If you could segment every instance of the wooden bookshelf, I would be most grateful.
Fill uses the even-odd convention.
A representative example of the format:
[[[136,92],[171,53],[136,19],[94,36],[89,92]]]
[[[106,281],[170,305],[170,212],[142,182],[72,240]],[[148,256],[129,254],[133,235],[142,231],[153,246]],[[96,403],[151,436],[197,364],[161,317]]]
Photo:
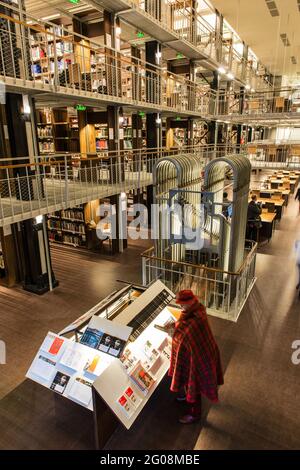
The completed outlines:
[[[64,210],[58,211],[53,214],[49,214],[47,223],[48,227],[49,240],[54,243],[64,244],[82,248],[87,248],[86,223],[84,211],[84,206],[76,207]]]
[[[78,122],[77,113],[74,108],[68,108],[45,108],[37,110],[37,123],[39,147],[40,153],[44,154],[47,153],[57,153],[64,152],[76,153],[80,152]]]

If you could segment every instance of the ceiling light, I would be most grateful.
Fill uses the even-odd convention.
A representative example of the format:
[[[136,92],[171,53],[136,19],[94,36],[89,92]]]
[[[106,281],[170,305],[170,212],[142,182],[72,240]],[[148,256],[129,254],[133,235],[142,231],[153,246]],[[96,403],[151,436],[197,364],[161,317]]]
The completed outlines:
[[[251,90],[251,87],[248,83],[245,87],[246,90]]]
[[[221,65],[218,69],[218,72],[221,74],[225,74],[226,72],[225,68],[222,66]]]
[[[255,93],[255,89],[253,87],[251,90],[252,93]]]
[[[23,107],[23,113],[27,115],[30,115],[31,113],[31,109],[29,101],[29,99],[28,95],[22,95]]]
[[[117,26],[119,27],[116,27],[116,35],[119,36],[121,35],[121,30],[122,32],[121,27]]]
[[[41,18],[41,20],[45,21],[50,20],[48,21],[59,18],[60,16],[59,12],[58,14],[54,14],[44,17]]]
[[[43,215],[39,215],[35,217],[36,224],[41,224],[43,221]]]
[[[227,75],[228,79],[230,80],[234,80],[235,77],[234,76],[232,72],[229,72]]]

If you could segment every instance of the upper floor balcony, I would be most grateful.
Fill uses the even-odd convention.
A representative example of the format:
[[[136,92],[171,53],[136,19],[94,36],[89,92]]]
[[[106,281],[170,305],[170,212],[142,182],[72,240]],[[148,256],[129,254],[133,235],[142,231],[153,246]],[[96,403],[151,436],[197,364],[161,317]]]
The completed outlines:
[[[61,154],[37,156],[22,158],[0,158],[0,227],[44,214],[71,207],[97,199],[104,198],[128,191],[145,187],[153,183],[152,170],[159,158],[178,154],[190,156],[197,155],[199,164],[205,166],[208,161],[217,155],[217,150],[212,146],[190,146],[172,150],[165,148],[159,148],[109,152],[105,151],[94,155],[74,154]],[[218,150],[219,153],[226,150],[223,148]]]
[[[116,50],[92,41],[88,38],[49,23],[41,22],[27,17],[23,20],[0,13],[1,26],[0,33],[0,80],[8,90],[17,91],[35,94],[40,93],[55,94],[72,98],[79,103],[83,101],[85,105],[114,104],[155,112],[163,112],[197,117],[213,115],[214,110],[211,106],[211,98],[213,94],[208,88],[159,67],[132,56],[126,51]]]
[[[111,11],[117,13],[120,18],[139,28],[146,33],[190,59],[199,61],[199,65],[215,71],[223,67],[233,75],[236,80],[242,84],[249,84],[252,88],[259,89],[266,88],[267,84],[259,70],[259,65],[252,57],[249,52],[247,58],[241,49],[242,41],[231,29],[225,28],[221,31],[217,14],[214,8],[205,0],[192,2],[191,0],[96,0],[96,2]]]
[[[286,123],[289,125],[297,124],[300,120],[300,87],[288,88],[275,89],[252,93],[246,90],[241,92],[227,91],[219,91],[217,99],[216,108],[215,108],[218,119],[239,123],[261,123],[262,125],[272,123]]]

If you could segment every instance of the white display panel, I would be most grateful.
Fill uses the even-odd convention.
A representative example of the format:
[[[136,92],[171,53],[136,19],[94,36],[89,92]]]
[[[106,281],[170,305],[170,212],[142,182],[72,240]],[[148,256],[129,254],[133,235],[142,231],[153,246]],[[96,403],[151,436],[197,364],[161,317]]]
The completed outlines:
[[[166,333],[157,329],[154,325],[163,325],[170,319],[175,322],[175,318],[167,306],[149,325],[133,343],[129,343],[125,351],[130,350],[131,354],[140,364],[144,365],[144,369],[153,377],[154,381],[148,390],[144,391],[130,375],[135,369],[135,363],[126,370],[120,359],[114,359],[110,365],[94,382],[93,386],[97,392],[103,399],[126,428],[130,428],[154,392],[169,369],[170,363],[170,341]],[[149,363],[149,358],[153,349],[159,353],[159,357],[154,362],[151,367],[151,359]],[[131,389],[135,398],[134,403],[131,403],[131,397],[127,397],[126,390]],[[147,363],[150,368],[146,368]]]
[[[66,338],[63,338],[51,332],[49,332],[31,365],[26,375],[26,377],[87,408],[93,411],[92,396],[92,384],[98,375],[100,375],[111,363],[115,358],[103,352],[94,349]]]
[[[68,339],[51,332],[47,334],[26,375],[25,376],[63,396],[91,410],[93,409],[92,398],[92,384],[99,377],[106,373],[107,368],[116,367],[114,364],[120,365],[124,374],[118,373],[116,378],[113,373],[104,381],[109,392],[114,394],[114,400],[122,398],[123,394],[127,392],[123,406],[117,400],[116,407],[126,426],[128,419],[133,422],[165,374],[169,366],[169,354],[154,351],[164,343],[164,348],[167,348],[166,333],[154,328],[154,324],[163,324],[170,315],[166,308],[160,312],[164,305],[174,298],[174,294],[160,281],[157,281],[118,315],[117,322],[111,321],[99,316],[93,316],[84,331],[79,343],[75,341],[75,337]],[[134,339],[133,329],[126,324],[138,316],[142,314],[134,328],[137,339],[133,342],[129,343],[131,352],[140,361],[135,370],[135,381],[127,375],[126,371],[119,359],[129,338]],[[63,330],[72,331],[88,319],[102,307],[107,302],[103,301]],[[151,343],[151,347],[146,352],[144,347],[147,341]],[[120,302],[118,293],[113,293],[109,298],[117,296]],[[148,390],[145,384],[150,381],[151,386]],[[151,374],[155,375],[155,380],[151,382]],[[126,288],[123,295],[129,295]],[[143,329],[149,321],[149,326]],[[120,379],[120,385],[115,384]],[[146,366],[149,370],[143,371]],[[145,372],[141,380],[141,374]]]

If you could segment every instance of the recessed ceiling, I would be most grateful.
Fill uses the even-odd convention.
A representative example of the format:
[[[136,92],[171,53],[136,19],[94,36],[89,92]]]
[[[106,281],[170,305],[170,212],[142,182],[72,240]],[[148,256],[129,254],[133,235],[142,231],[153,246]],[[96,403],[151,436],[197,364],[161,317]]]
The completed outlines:
[[[248,44],[258,57],[261,62],[266,66],[271,73],[278,75],[286,75],[290,77],[296,76],[300,69],[300,0],[275,0],[271,2],[266,0],[211,0],[212,5],[223,14],[225,18],[240,36],[243,41]],[[291,60],[291,57],[295,57],[297,62]],[[280,15],[275,15],[276,9]],[[282,38],[288,38],[284,41]]]
[[[33,17],[37,19],[43,19],[45,18],[50,21],[55,19],[60,16],[61,17],[66,17],[71,18],[75,17],[79,19],[84,17],[93,11],[98,13],[102,11],[101,7],[97,8],[97,11],[89,2],[89,0],[81,0],[77,3],[72,2],[68,0],[25,0],[25,7],[27,12]]]

